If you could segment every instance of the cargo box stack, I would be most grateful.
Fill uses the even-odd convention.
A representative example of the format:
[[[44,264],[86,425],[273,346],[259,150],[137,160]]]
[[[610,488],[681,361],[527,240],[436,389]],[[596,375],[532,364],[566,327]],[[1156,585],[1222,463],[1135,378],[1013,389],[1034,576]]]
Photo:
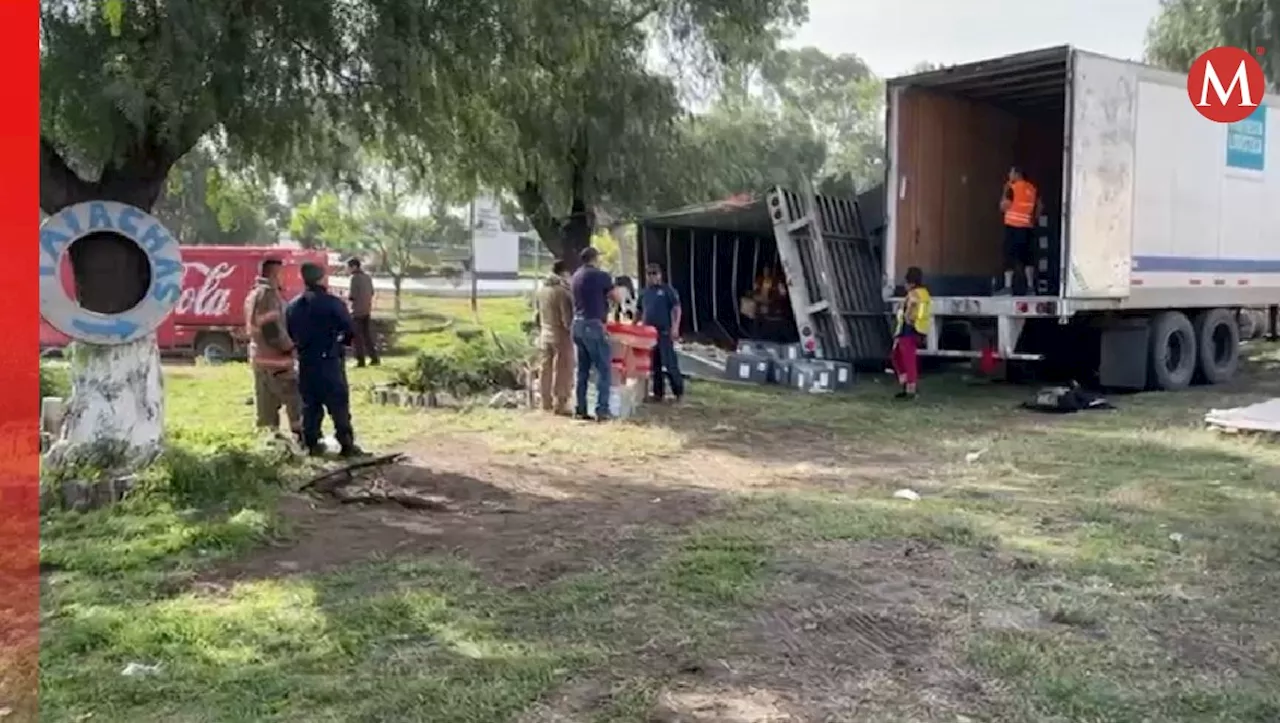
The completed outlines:
[[[728,358],[723,375],[728,380],[761,384],[772,384],[809,391],[833,391],[851,388],[854,381],[854,371],[852,365],[842,361],[822,359],[807,355],[799,344],[782,345],[754,340],[741,340],[738,344],[738,350]]]
[[[759,384],[766,384],[773,383],[776,358],[750,353],[738,352],[729,356],[725,368],[725,378],[729,380]]]
[[[1042,215],[1033,233],[1032,254],[1036,288],[1030,291],[1031,294],[1042,296],[1056,295],[1059,291],[1060,275],[1060,231],[1056,224],[1047,215]]]

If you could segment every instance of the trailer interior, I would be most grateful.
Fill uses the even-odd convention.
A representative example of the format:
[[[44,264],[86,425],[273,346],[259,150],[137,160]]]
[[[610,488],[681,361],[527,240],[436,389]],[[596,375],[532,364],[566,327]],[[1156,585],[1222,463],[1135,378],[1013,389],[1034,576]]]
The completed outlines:
[[[900,280],[910,266],[921,267],[935,296],[986,296],[1002,285],[1004,258],[1003,220],[999,202],[1010,167],[1017,165],[1038,188],[1043,207],[1044,229],[1034,233],[1034,261],[1037,268],[1037,287],[1024,295],[1058,295],[1061,278],[1060,246],[1064,170],[1065,122],[1069,81],[1069,48],[1062,47],[928,72],[889,81],[891,192],[888,202],[894,210],[892,279]]]
[[[794,316],[786,294],[786,285],[771,219],[763,198],[752,196],[678,210],[647,218],[638,224],[639,269],[656,262],[682,300],[681,336],[688,341],[732,348],[738,340],[749,338],[788,344],[799,341]]]

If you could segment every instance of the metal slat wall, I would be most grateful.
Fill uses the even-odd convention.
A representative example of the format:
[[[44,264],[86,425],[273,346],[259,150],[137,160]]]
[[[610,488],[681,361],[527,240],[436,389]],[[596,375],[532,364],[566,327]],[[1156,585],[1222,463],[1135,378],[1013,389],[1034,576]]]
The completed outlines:
[[[888,357],[891,345],[889,314],[883,299],[881,286],[883,271],[879,255],[863,224],[856,201],[848,198],[835,198],[813,195],[811,208],[798,194],[776,188],[776,194],[793,226],[787,233],[797,250],[810,305],[821,308],[808,314],[819,343],[826,356],[856,363],[879,363]],[[817,239],[821,240],[825,254],[820,254]],[[847,347],[840,344],[841,335],[848,339]],[[796,223],[807,217],[810,222],[805,224]],[[822,282],[825,265],[827,283]]]

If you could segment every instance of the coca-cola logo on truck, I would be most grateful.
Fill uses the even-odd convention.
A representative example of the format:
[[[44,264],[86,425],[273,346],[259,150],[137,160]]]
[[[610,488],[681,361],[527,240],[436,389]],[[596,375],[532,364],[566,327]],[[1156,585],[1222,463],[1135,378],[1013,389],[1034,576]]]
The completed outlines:
[[[211,266],[197,262],[186,262],[183,287],[175,310],[175,314],[214,317],[227,315],[231,309],[230,289],[223,284],[236,270],[231,264],[224,262]]]

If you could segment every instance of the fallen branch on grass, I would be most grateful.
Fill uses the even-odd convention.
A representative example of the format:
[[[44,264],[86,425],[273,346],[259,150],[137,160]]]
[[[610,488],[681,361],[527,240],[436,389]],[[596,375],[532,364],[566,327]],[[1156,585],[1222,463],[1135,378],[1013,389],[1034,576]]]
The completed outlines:
[[[355,461],[334,469],[328,470],[310,479],[300,487],[299,491],[313,490],[331,495],[335,489],[351,483],[354,479],[354,471],[398,463],[408,456],[402,453],[394,453]]]
[[[312,490],[332,497],[343,504],[378,503],[393,502],[407,509],[440,512],[451,512],[452,508],[447,498],[435,495],[427,495],[387,484],[384,480],[376,478],[357,486],[356,472],[397,463],[405,459],[406,455],[397,453],[358,461],[325,472],[313,478],[300,487],[300,491]]]

